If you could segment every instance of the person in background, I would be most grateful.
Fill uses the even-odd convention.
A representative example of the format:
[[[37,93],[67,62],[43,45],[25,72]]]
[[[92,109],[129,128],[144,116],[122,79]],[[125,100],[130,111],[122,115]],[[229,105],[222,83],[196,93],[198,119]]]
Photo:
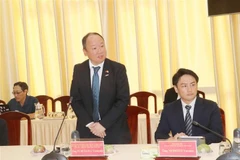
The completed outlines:
[[[167,103],[170,103],[178,99],[179,98],[180,98],[176,92],[175,91],[174,87],[170,87],[172,88],[167,89],[165,93],[164,100],[163,105],[164,103],[164,107]]]
[[[155,140],[160,139],[176,139],[182,136],[204,136],[207,144],[213,143],[217,143],[222,141],[223,139],[197,126],[192,125],[192,121],[195,121],[204,126],[222,135],[223,135],[223,127],[222,125],[220,111],[218,106],[215,102],[201,98],[197,96],[198,82],[199,78],[198,78],[197,74],[192,71],[187,69],[181,68],[174,75],[172,79],[172,83],[176,92],[181,98],[171,103],[166,104],[162,112],[159,124],[155,133]]]
[[[16,82],[13,87],[13,91],[12,93],[14,96],[15,97],[8,102],[8,104],[11,112],[12,111],[17,111],[25,113],[29,115],[31,117],[29,118],[34,118],[35,108],[35,103],[38,103],[38,99],[36,97],[30,96],[27,95],[28,91],[28,85],[24,82]]]
[[[3,146],[8,145],[8,130],[6,121],[4,119],[0,119],[0,146]]]
[[[125,66],[121,64],[106,58],[107,53],[105,45],[104,38],[99,33],[91,32],[84,36],[82,40],[83,50],[84,54],[88,57],[88,60],[74,66],[73,76],[70,93],[73,98],[71,105],[77,117],[77,129],[79,132],[81,138],[104,138],[104,144],[126,144],[131,142],[131,136],[127,120],[126,110],[129,103],[129,85]],[[92,91],[99,87],[99,92],[95,94],[96,93]],[[97,86],[94,80],[97,76],[98,81]],[[95,68],[100,70],[95,70]]]

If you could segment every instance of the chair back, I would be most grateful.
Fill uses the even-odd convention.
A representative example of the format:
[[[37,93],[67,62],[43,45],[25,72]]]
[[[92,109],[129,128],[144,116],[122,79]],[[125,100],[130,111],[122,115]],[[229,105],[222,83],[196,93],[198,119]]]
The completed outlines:
[[[138,142],[138,115],[141,114],[145,114],[146,116],[146,120],[147,136],[147,143],[150,144],[151,144],[151,137],[150,122],[150,118],[149,111],[145,108],[137,106],[131,106],[131,105],[127,107],[127,111],[126,111],[128,118],[128,123],[130,130],[130,131],[132,138],[132,144],[137,144]]]
[[[20,133],[21,129],[21,121],[22,119],[26,119],[27,120],[28,130],[27,128],[28,138],[28,145],[32,145],[32,132],[31,121],[30,117],[26,114],[21,112],[9,111],[11,112],[6,112],[0,115],[0,118],[3,119],[7,122],[8,130],[9,145],[20,145],[20,141],[21,137]]]
[[[49,108],[48,104],[50,103],[51,104],[51,108],[53,108],[54,102],[53,104],[54,99],[51,97],[46,95],[40,95],[36,96],[36,97],[41,105],[42,103],[45,108],[45,114],[43,115],[47,116],[48,110],[48,106]]]
[[[198,90],[197,92],[198,92],[199,97],[201,97],[205,99],[205,93],[202,91]]]
[[[1,100],[0,99],[0,104],[4,104],[5,105],[6,104],[5,101]]]
[[[220,109],[219,107],[221,116],[223,131],[223,136],[226,136],[226,128],[225,117],[225,113],[223,109],[221,107]]]
[[[134,96],[137,100],[137,106],[140,106],[146,108],[148,111],[149,109],[149,105],[148,101],[150,96],[151,98],[151,95],[154,99],[154,110],[156,114],[157,112],[157,96],[153,93],[144,91],[140,91],[135,93],[134,93],[130,95],[130,105],[132,105],[132,99]]]
[[[57,111],[56,110],[56,102],[58,102],[58,100],[61,104],[61,112],[62,110],[65,114],[66,116],[68,109],[68,104],[70,100],[70,96],[61,96],[59,97],[55,99],[54,98],[53,104],[54,102],[53,108],[53,112]]]

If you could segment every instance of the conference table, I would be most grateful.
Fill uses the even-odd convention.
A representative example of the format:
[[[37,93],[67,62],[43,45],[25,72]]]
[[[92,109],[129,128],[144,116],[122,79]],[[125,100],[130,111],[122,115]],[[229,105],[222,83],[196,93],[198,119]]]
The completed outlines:
[[[56,136],[60,126],[62,122],[62,118],[49,118],[45,117],[44,119],[38,120],[35,119],[31,120],[32,130],[32,144],[35,145],[39,144],[46,145],[53,145]],[[76,119],[65,119],[65,120],[56,143],[57,144],[62,144],[69,143],[71,139],[71,134],[76,128]],[[146,118],[145,115],[139,115],[138,118],[138,143],[141,144],[147,144]],[[151,135],[151,141],[154,145],[155,142],[154,138],[154,134],[158,125],[160,117],[160,115],[158,114],[152,114],[150,115]],[[27,145],[27,121],[22,119],[21,124],[21,140],[20,144],[23,145]]]
[[[108,155],[108,160],[121,160],[125,159],[130,160],[151,160],[154,158],[148,158],[142,154],[140,154],[149,150],[156,150],[157,152],[157,144],[134,144],[130,145],[113,145],[115,153]],[[34,146],[4,146],[0,147],[0,160],[15,160],[13,159],[22,160],[41,160],[42,157],[47,153],[51,152],[53,147],[50,144],[49,146],[45,146],[48,152],[44,153],[33,153],[32,150]],[[218,150],[219,144],[211,144],[210,146],[213,152],[209,153],[199,154],[200,158],[201,156],[200,160],[214,160],[219,156],[218,154]]]

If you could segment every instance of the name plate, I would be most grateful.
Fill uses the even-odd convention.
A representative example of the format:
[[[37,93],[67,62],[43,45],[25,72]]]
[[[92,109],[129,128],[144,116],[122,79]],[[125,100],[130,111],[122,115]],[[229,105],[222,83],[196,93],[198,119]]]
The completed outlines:
[[[105,156],[104,141],[72,141],[71,143],[70,141],[71,152],[71,156],[89,157],[92,156]]]
[[[163,141],[159,140],[158,142],[159,154],[160,157],[197,157],[197,152],[196,141]]]

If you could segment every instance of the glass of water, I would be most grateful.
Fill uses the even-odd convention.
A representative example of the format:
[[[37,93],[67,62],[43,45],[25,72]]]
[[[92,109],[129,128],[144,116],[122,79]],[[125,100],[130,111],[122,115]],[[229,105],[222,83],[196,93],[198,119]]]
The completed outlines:
[[[69,144],[61,144],[60,147],[60,154],[64,155],[65,157],[69,157],[71,153],[70,150],[70,148]]]
[[[43,119],[44,118],[45,110],[45,106],[44,108],[43,104],[37,103],[33,104],[35,105],[35,119]]]
[[[229,153],[231,151],[231,147],[229,143],[224,141],[222,141],[221,143],[220,141],[219,148],[219,155],[226,154],[224,153]]]

